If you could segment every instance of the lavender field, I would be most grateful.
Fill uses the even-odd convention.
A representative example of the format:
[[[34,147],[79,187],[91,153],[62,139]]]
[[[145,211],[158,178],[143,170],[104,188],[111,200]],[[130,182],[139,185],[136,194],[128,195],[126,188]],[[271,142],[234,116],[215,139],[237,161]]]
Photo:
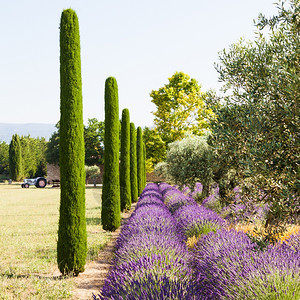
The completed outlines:
[[[135,210],[118,237],[113,265],[103,288],[98,295],[94,295],[94,299],[225,299],[300,299],[300,282],[299,278],[300,260],[300,231],[296,232],[284,241],[270,245],[262,250],[245,232],[237,230],[231,226],[230,221],[223,218],[218,213],[206,207],[213,197],[204,200],[200,206],[193,198],[195,194],[182,191],[166,183],[156,184],[152,183],[147,185],[140,197]]]

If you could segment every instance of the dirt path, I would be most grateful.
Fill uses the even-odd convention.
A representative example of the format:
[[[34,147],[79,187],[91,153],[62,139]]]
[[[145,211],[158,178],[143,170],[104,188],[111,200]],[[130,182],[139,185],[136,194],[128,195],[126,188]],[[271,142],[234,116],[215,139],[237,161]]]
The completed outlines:
[[[112,232],[112,236],[108,243],[105,247],[99,254],[97,260],[89,263],[86,266],[85,272],[79,274],[74,280],[77,288],[73,291],[74,299],[85,300],[92,299],[92,294],[98,294],[104,284],[104,282],[109,270],[113,256],[116,241],[122,227],[122,225],[126,223],[131,214],[135,210],[136,203],[134,203],[130,211],[126,213],[122,213],[122,219],[120,228],[114,232]]]

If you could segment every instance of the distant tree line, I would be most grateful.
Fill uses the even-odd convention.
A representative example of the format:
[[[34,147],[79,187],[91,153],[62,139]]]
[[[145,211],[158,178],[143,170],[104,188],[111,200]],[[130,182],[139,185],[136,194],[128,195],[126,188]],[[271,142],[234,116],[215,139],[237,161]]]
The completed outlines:
[[[38,138],[34,138],[29,135],[25,136],[13,135],[10,143],[0,142],[0,175],[5,178],[10,178],[14,180],[21,180],[25,178],[32,178],[47,175],[47,163],[55,164],[59,164],[59,121],[56,126],[57,130],[52,135],[48,142],[44,137]],[[100,121],[94,118],[88,120],[88,124],[84,128],[85,156],[85,165],[90,166],[103,164],[104,142],[104,122]],[[17,172],[18,175],[13,174],[15,167],[14,159],[15,144],[20,143],[20,151],[18,155],[20,155],[20,171]],[[9,155],[10,151],[9,150],[11,146],[11,155]]]
[[[45,152],[47,147],[47,141],[43,138],[33,138],[29,136],[21,136],[21,138],[18,134],[12,135],[12,139],[9,145],[4,142],[0,143],[0,174],[7,178],[11,178],[13,180],[21,180],[26,177],[29,178],[43,176],[47,173],[47,165]]]

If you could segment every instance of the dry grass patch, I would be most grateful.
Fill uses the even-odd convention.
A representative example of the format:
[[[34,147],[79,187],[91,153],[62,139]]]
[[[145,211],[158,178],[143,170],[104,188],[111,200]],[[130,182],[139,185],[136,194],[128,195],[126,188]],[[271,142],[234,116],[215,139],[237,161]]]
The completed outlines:
[[[0,299],[65,299],[72,298],[71,291],[74,286],[73,280],[69,278],[60,278],[56,263],[56,251],[57,235],[59,212],[59,200],[60,190],[55,188],[49,187],[42,189],[31,187],[28,189],[22,189],[19,184],[11,185],[0,184],[0,209]],[[88,260],[93,260],[108,241],[111,235],[103,231],[100,222],[100,214],[101,192],[101,188],[86,188],[86,208],[88,243]]]

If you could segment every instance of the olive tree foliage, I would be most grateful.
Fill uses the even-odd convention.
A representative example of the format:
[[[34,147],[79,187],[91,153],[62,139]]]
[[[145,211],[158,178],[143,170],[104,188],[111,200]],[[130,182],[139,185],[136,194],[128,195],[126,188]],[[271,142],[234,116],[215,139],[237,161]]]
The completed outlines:
[[[186,185],[193,188],[196,182],[201,182],[203,185],[202,197],[206,197],[209,193],[209,189],[213,176],[213,172],[211,164],[212,160],[212,149],[207,143],[207,136],[200,136],[190,135],[181,140],[170,143],[165,162],[157,164],[155,171],[158,175],[162,175],[180,186]]]
[[[151,102],[156,105],[157,110],[153,113],[155,117],[154,121],[157,131],[161,136],[164,142],[168,144],[176,140],[183,138],[186,132],[200,135],[203,129],[205,129],[209,126],[208,117],[212,112],[207,108],[204,101],[206,95],[201,90],[197,81],[186,74],[182,72],[176,72],[169,80],[169,82],[157,90],[153,90],[150,94],[152,98]]]
[[[299,151],[300,147],[299,129],[300,125],[300,50],[300,15],[299,0],[293,0],[288,3],[282,1],[278,5],[278,14],[269,19],[261,14],[256,23],[258,31],[255,41],[246,41],[242,40],[220,53],[219,63],[216,67],[223,85],[224,94],[223,102],[211,101],[217,117],[212,122],[212,135],[209,143],[215,148],[215,153],[219,163],[223,165],[223,170],[235,169],[236,179],[243,188],[245,195],[260,201],[268,202],[271,208],[268,216],[266,225],[276,224],[299,213],[300,163]]]

